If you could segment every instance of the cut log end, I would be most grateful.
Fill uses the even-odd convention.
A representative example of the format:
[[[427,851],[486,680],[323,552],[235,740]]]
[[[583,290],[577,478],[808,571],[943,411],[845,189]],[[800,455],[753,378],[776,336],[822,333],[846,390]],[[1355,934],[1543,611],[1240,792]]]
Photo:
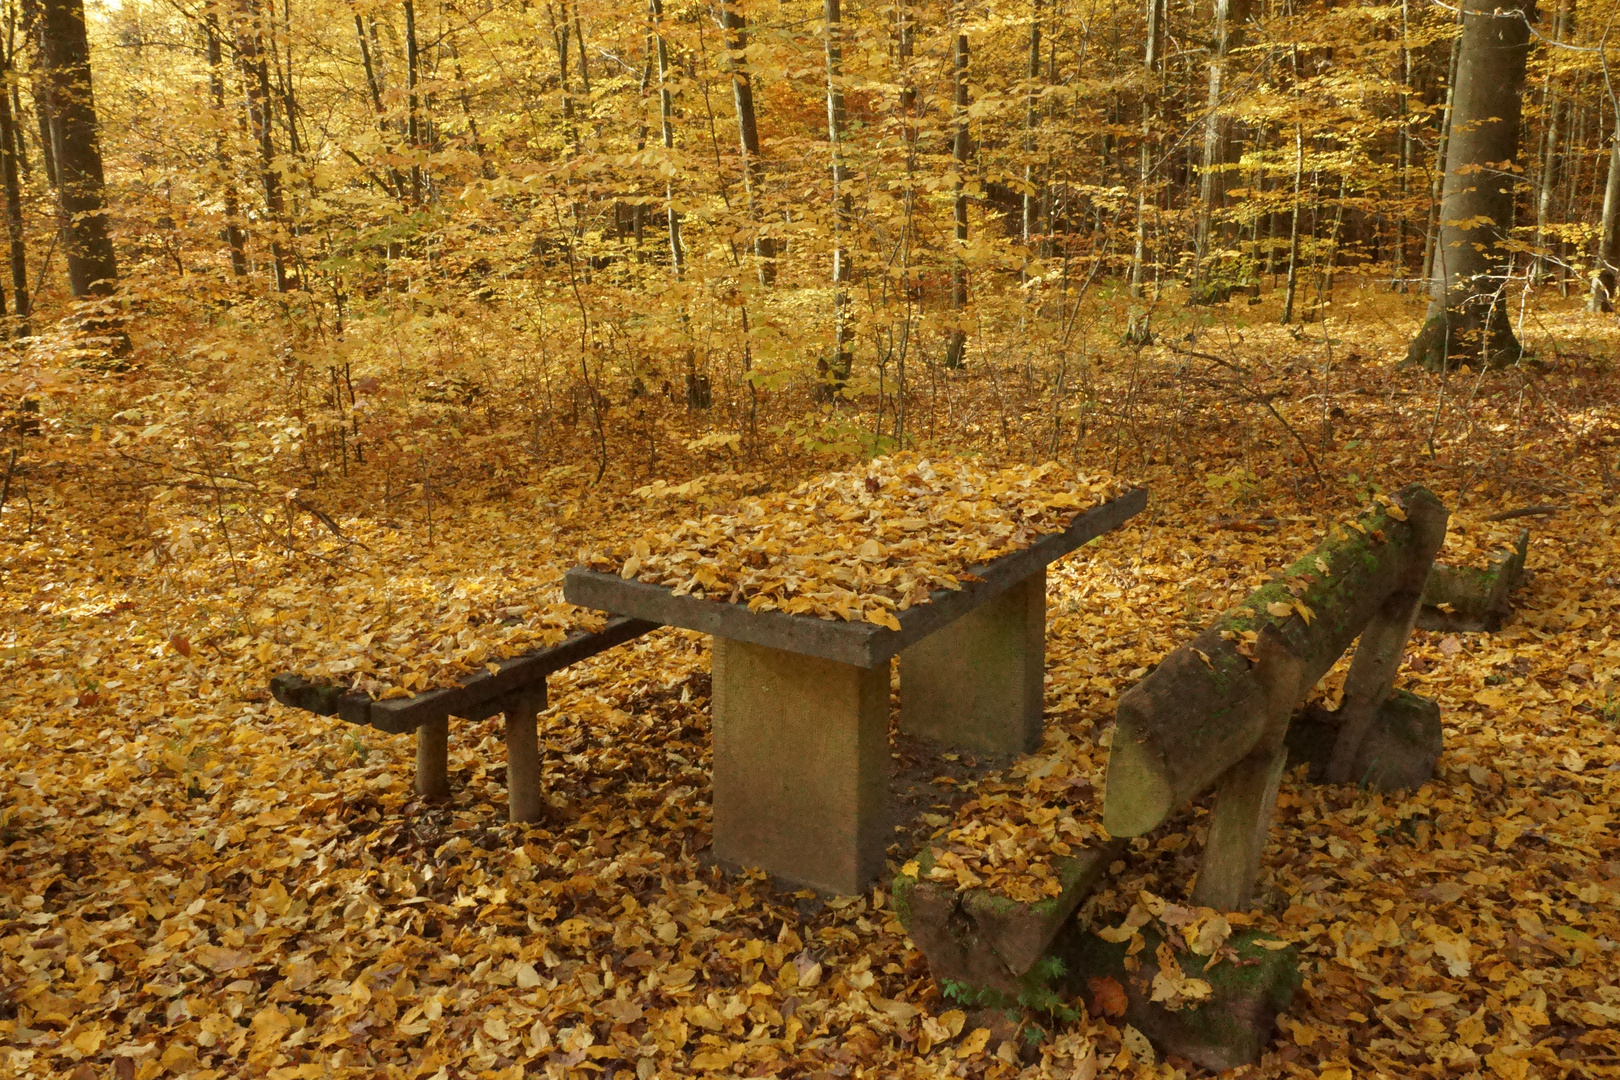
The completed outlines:
[[[1103,823],[1110,836],[1131,837],[1147,833],[1163,822],[1177,806],[1177,798],[1161,764],[1155,761],[1152,751],[1142,743],[1120,737],[1116,730],[1116,740],[1110,751],[1105,784]]]

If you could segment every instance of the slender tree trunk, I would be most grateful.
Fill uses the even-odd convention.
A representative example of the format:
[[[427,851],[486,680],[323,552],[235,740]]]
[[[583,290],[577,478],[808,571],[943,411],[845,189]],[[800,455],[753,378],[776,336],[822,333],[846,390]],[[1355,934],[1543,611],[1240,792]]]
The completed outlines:
[[[1144,69],[1145,77],[1141,111],[1141,132],[1135,248],[1131,265],[1130,292],[1133,297],[1142,297],[1147,255],[1148,213],[1148,196],[1152,177],[1153,125],[1156,98],[1155,83],[1161,57],[1164,28],[1165,0],[1147,0],[1146,39],[1144,50]]]
[[[756,230],[753,246],[760,283],[769,287],[776,279],[775,241],[763,231],[761,224],[764,176],[764,163],[759,135],[751,74],[747,58],[748,43],[746,18],[738,7],[738,0],[721,0],[719,7],[720,22],[726,38],[733,93],[733,103],[738,122],[745,190],[749,205],[749,212]]]
[[[1611,312],[1613,308],[1617,268],[1620,268],[1620,114],[1617,114],[1611,143],[1597,254],[1597,265],[1592,278],[1586,309],[1592,312]]]
[[[662,144],[667,151],[674,148],[673,106],[667,46],[661,27],[663,9],[662,0],[649,0],[649,11],[659,80]],[[681,229],[681,218],[674,201],[674,182],[672,178],[666,185],[667,227],[673,273],[678,278],[683,277],[685,260]]]
[[[381,74],[374,62],[373,53],[362,17],[356,13],[354,20],[367,86],[377,120],[378,131],[386,145],[389,130],[382,98]],[[387,175],[397,197],[402,201],[407,198],[406,179],[393,164],[388,164]]]
[[[1550,255],[1548,229],[1559,177],[1560,125],[1563,103],[1560,99],[1558,83],[1554,76],[1552,60],[1557,51],[1553,48],[1548,50],[1550,54],[1543,92],[1543,110],[1546,117],[1545,139],[1539,188],[1537,195],[1535,247],[1531,270],[1531,280],[1539,283],[1546,273]],[[1569,0],[1556,0],[1553,30],[1553,42],[1562,42],[1568,34],[1571,15]]]
[[[272,97],[266,58],[261,47],[262,33],[259,16],[250,0],[238,0],[235,31],[237,58],[245,86],[250,125],[261,156],[261,181],[264,192],[265,212],[271,236],[270,244],[277,292],[287,292],[297,286],[289,274],[283,238],[285,227],[285,209],[280,174],[277,170],[271,110]]]
[[[845,186],[848,179],[844,145],[846,121],[842,66],[842,25],[840,0],[824,0],[827,126],[831,165],[831,184],[833,247],[832,273],[835,339],[833,356],[823,372],[833,394],[842,389],[848,379],[852,362],[848,313],[848,283],[851,279],[851,257],[848,245],[849,211]]]
[[[1208,91],[1204,132],[1195,258],[1194,285],[1195,289],[1209,277],[1214,218],[1223,203],[1227,186],[1225,168],[1230,163],[1233,123],[1231,117],[1223,112],[1222,105],[1229,51],[1241,47],[1244,27],[1249,15],[1250,0],[1214,0],[1214,40],[1208,63]]]
[[[1036,230],[1039,200],[1034,180],[1034,156],[1036,152],[1036,134],[1039,124],[1038,106],[1040,99],[1038,83],[1041,73],[1041,34],[1042,0],[1032,0],[1031,22],[1028,51],[1024,152],[1026,157],[1024,171],[1024,189],[1022,197],[1021,243],[1028,249]],[[1027,277],[1027,256],[1025,273]]]
[[[1407,361],[1439,369],[1458,361],[1500,366],[1515,362],[1522,352],[1513,332],[1503,296],[1512,261],[1506,242],[1512,225],[1515,176],[1511,165],[1518,156],[1520,97],[1529,45],[1529,19],[1535,9],[1499,11],[1492,0],[1462,0],[1463,27],[1451,137],[1448,142],[1435,261],[1437,268],[1428,317],[1409,349]]]
[[[16,338],[32,336],[30,324],[31,302],[26,262],[26,252],[17,148],[22,138],[13,109],[11,95],[0,88],[0,176],[4,185],[10,268],[14,295],[14,312],[17,317]],[[15,52],[9,48],[2,73],[9,78],[14,66]]]
[[[1411,55],[1409,44],[1408,0],[1402,0],[1399,59],[1400,65],[1400,89],[1397,93],[1398,139],[1398,154],[1400,209],[1395,222],[1395,239],[1392,263],[1391,288],[1405,292],[1408,274],[1407,247],[1409,189],[1413,142],[1409,128],[1410,119],[1407,98],[1412,86]]]
[[[948,368],[959,368],[964,365],[966,340],[965,313],[968,297],[968,288],[965,250],[968,239],[968,205],[966,182],[971,150],[969,115],[969,39],[959,25],[965,18],[965,11],[958,11],[959,28],[955,40],[953,83],[955,110],[953,208],[956,245],[952,260],[951,307],[955,322],[948,338],[944,365]]]
[[[232,270],[237,277],[247,274],[244,234],[240,222],[240,208],[233,167],[226,137],[225,102],[225,86],[222,53],[217,13],[211,3],[205,14],[204,30],[209,73],[210,94],[215,126],[214,147],[215,159],[220,172],[226,221],[225,236],[229,248]]]
[[[412,158],[409,172],[412,202],[419,205],[423,202],[423,180],[420,163],[422,143],[420,125],[418,89],[420,60],[416,32],[414,4],[413,0],[403,0],[405,27],[407,103],[407,139],[411,148]],[[566,71],[564,71],[564,85],[566,94]]]
[[[111,295],[116,285],[117,267],[104,204],[104,183],[98,124],[92,88],[83,0],[43,0],[40,33],[43,67],[49,84],[53,115],[52,129],[64,247],[72,292],[77,297]]]
[[[1280,322],[1285,325],[1292,323],[1297,293],[1299,252],[1300,248],[1303,163],[1304,159],[1304,141],[1302,124],[1296,123],[1296,156],[1288,259],[1286,273],[1286,291]]]

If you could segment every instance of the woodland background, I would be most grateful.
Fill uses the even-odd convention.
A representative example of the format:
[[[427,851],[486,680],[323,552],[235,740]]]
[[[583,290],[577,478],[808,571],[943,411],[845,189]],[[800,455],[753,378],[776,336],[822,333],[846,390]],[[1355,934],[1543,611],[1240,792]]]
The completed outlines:
[[[1287,782],[1252,923],[1300,945],[1308,980],[1256,1076],[1614,1076],[1620,1051],[1617,592],[1615,321],[1601,311],[1614,129],[1612,5],[1564,3],[1533,16],[1512,200],[1499,302],[1530,356],[1498,371],[1399,367],[1428,302],[1458,12],[1434,3],[732,2],[588,0],[492,4],[93,3],[75,40],[71,1],[4,6],[0,149],[10,246],[0,540],[0,1072],[82,1077],[668,1075],[1187,1076],[1081,1000],[1036,1044],[979,1037],[909,945],[882,889],[829,903],[707,867],[708,652],[700,636],[663,630],[559,677],[542,734],[551,817],[528,829],[504,823],[503,752],[494,720],[452,734],[453,802],[423,806],[409,791],[410,745],[278,707],[265,688],[279,670],[354,671],[355,655],[407,675],[480,656],[501,614],[566,621],[555,578],[586,549],[888,450],[1072,463],[1145,482],[1151,510],[1053,572],[1047,745],[1007,781],[1095,750],[1121,690],[1376,492],[1421,479],[1454,510],[1446,560],[1479,561],[1507,532],[1490,514],[1541,504],[1517,615],[1495,635],[1416,634],[1405,683],[1442,704],[1448,748],[1435,783],[1405,797]],[[1182,901],[1205,811],[1134,845],[1127,870],[1082,916],[1114,922],[1142,891]],[[913,761],[938,797],[890,853],[900,861],[987,781],[952,763]],[[88,146],[101,155],[100,212],[82,203]]]

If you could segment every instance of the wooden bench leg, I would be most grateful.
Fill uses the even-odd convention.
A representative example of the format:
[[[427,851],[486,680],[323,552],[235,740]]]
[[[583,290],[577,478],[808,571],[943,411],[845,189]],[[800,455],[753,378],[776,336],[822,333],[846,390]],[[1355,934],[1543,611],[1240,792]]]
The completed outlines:
[[[1409,638],[1421,605],[1421,594],[1397,593],[1392,595],[1362,633],[1346,679],[1342,701],[1338,712],[1339,728],[1325,778],[1329,783],[1345,783],[1355,779],[1354,766],[1376,713],[1393,688]]]
[[[539,821],[542,813],[541,771],[538,748],[537,714],[546,707],[545,687],[543,682],[537,690],[518,695],[507,702],[504,710],[509,806],[509,821],[516,823],[527,823]]]
[[[448,718],[442,718],[423,723],[416,730],[416,793],[423,798],[436,799],[448,798],[450,793],[447,765],[448,731]]]
[[[903,651],[900,656],[900,729],[908,734],[957,748],[1002,755],[1026,754],[1039,748],[1043,718],[1046,575],[1043,568],[995,599]]]
[[[721,861],[765,870],[789,882],[839,894],[858,894],[883,870],[889,763],[887,728],[889,693],[889,665],[868,669],[756,645],[713,638],[713,849]]]

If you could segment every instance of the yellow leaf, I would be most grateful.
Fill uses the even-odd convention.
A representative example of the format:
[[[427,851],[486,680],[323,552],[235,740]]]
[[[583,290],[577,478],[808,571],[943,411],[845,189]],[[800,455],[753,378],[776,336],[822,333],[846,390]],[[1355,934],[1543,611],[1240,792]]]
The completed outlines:
[[[1386,514],[1395,521],[1404,521],[1408,520],[1406,512],[1397,504],[1391,502],[1385,509]]]
[[[1500,708],[1505,707],[1507,703],[1506,697],[1500,690],[1493,688],[1478,691],[1472,699],[1477,703],[1491,707]]]
[[[972,1057],[982,1053],[990,1037],[990,1029],[981,1027],[976,1029],[959,1043],[956,1053],[957,1058],[964,1059]]]
[[[962,1010],[952,1009],[941,1015],[938,1019],[939,1024],[947,1031],[947,1037],[953,1038],[959,1034],[965,1024],[966,1016]]]
[[[1292,604],[1278,601],[1267,604],[1266,611],[1271,615],[1279,618],[1288,617],[1295,612]]]
[[[1324,558],[1318,556],[1315,560],[1314,565],[1319,572],[1325,575],[1330,573],[1330,566]]]
[[[1308,626],[1314,617],[1314,612],[1300,601],[1296,600],[1293,604],[1293,609],[1298,613]]]

